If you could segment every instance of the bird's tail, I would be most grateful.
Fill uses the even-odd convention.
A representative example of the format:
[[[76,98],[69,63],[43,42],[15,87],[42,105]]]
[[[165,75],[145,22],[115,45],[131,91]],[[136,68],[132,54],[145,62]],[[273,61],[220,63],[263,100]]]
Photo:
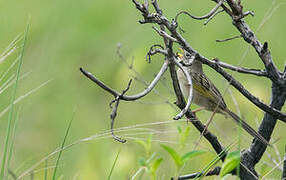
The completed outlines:
[[[266,145],[270,145],[268,141],[262,136],[257,132],[250,126],[238,116],[234,113],[228,109],[225,111],[237,122],[235,123],[241,124],[242,128],[246,131],[252,136],[255,138],[256,138],[264,144]]]

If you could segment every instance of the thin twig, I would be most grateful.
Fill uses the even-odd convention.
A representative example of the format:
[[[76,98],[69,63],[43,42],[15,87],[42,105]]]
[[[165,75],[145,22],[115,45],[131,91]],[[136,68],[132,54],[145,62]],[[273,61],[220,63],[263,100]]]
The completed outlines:
[[[205,172],[199,172],[191,174],[180,176],[179,175],[178,180],[182,180],[191,179],[202,177],[201,176],[205,174],[203,173]],[[205,175],[206,176],[220,175],[219,174],[221,169],[222,168],[218,166],[214,168],[214,169],[210,171],[206,174]]]
[[[229,41],[235,39],[243,37],[241,36],[243,35],[238,35],[236,36],[224,39],[221,40],[217,39],[216,42],[224,42]]]
[[[224,9],[220,9],[222,10],[217,11],[207,19],[204,23],[204,25],[207,25],[215,16],[224,11]]]
[[[194,16],[189,13],[189,12],[185,11],[181,11],[177,14],[176,14],[175,19],[176,23],[178,18],[181,14],[185,14],[194,19],[199,20],[206,19],[210,17],[217,11],[219,7],[223,4],[224,0],[220,0],[216,5],[210,12],[203,16]]]
[[[121,95],[116,97],[110,104],[111,107],[111,104],[115,102],[115,104],[110,115],[111,121],[111,134],[114,139],[122,143],[125,143],[126,141],[126,140],[119,137],[114,134],[114,123],[117,113],[118,106],[120,101],[120,96],[123,96],[129,89],[131,85],[132,81],[132,79],[131,79],[128,84],[127,88],[124,90],[123,91]]]
[[[192,102],[193,94],[193,89],[192,80],[190,75],[183,67],[180,63],[175,60],[175,57],[173,57],[173,58],[175,65],[179,67],[183,72],[188,82],[189,94],[186,106],[185,107],[175,118],[174,116],[174,120],[177,120],[182,118],[185,113],[189,110]]]
[[[167,70],[169,62],[167,61],[165,61],[159,72],[152,82],[151,83],[145,90],[140,93],[131,96],[123,95],[112,89],[99,80],[93,75],[89,72],[85,70],[82,68],[80,68],[80,71],[87,77],[94,82],[103,89],[111,94],[115,97],[119,97],[122,100],[129,101],[133,101],[141,98],[151,92],[151,91],[156,85],[166,70]]]
[[[217,58],[214,58],[213,61],[220,66],[227,69],[241,73],[250,74],[258,76],[261,76],[268,77],[268,75],[266,71],[265,70],[257,69],[248,68],[235,66],[230,64],[224,63],[226,62],[221,61]]]
[[[163,47],[163,46],[159,44],[155,44],[151,46],[146,56],[146,61],[148,61],[148,63],[151,63],[151,56],[152,56],[158,53],[160,54],[167,55],[166,49],[165,51]],[[154,47],[159,47],[157,48]]]
[[[174,42],[179,42],[177,40],[165,32],[165,31],[157,29],[155,26],[152,26],[152,27],[158,34],[164,38],[166,38]]]

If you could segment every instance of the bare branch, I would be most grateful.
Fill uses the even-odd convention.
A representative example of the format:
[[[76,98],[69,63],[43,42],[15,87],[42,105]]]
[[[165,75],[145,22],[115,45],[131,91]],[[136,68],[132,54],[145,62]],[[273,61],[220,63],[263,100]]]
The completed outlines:
[[[204,25],[207,25],[208,23],[209,22],[217,15],[220,13],[224,11],[224,9],[222,9],[217,11],[207,19],[204,23]]]
[[[112,89],[99,80],[89,72],[86,71],[82,68],[80,68],[80,71],[87,77],[94,82],[99,86],[111,94],[115,97],[119,97],[122,100],[129,101],[133,101],[141,98],[148,94],[156,85],[168,67],[168,61],[165,61],[158,74],[157,75],[148,87],[142,92],[131,96],[123,95]]]
[[[175,57],[173,57],[175,65],[179,67],[183,72],[186,77],[187,81],[188,81],[189,91],[189,95],[188,99],[187,104],[183,110],[175,117],[174,116],[174,120],[176,120],[181,119],[184,115],[190,108],[193,96],[193,89],[192,80],[190,74],[184,69],[182,65],[175,60]]]
[[[120,96],[123,96],[129,89],[131,85],[132,81],[132,79],[131,79],[128,84],[127,88],[124,91],[123,89],[122,95],[121,93],[119,97],[118,95],[110,104],[110,108],[115,101],[115,104],[110,115],[111,121],[111,134],[113,138],[117,141],[122,142],[120,143],[125,143],[126,141],[126,140],[119,137],[114,134],[114,122],[117,115],[117,110],[119,105],[120,97]]]
[[[166,56],[167,55],[167,51],[165,50],[164,50],[163,46],[162,46],[159,44],[154,44],[156,45],[152,45],[149,50],[146,56],[146,61],[148,61],[148,63],[151,63],[151,56],[152,56],[158,53]],[[159,47],[157,48],[154,47]]]
[[[119,104],[120,101],[118,96],[115,101],[115,104],[110,115],[111,121],[111,132],[113,139],[114,139],[119,142],[124,143],[126,142],[126,140],[119,137],[114,134],[114,122],[117,115],[117,111]]]
[[[199,173],[188,174],[190,175],[185,175],[178,177],[178,180],[194,179],[197,178],[202,177],[203,174],[204,176],[204,172],[197,172]],[[218,166],[216,167],[212,170],[205,174],[205,176],[208,176],[219,175],[221,170],[221,167]]]
[[[202,63],[206,64],[211,67],[224,77],[226,80],[242,94],[250,101],[262,110],[281,120],[286,123],[286,114],[270,106],[269,106],[262,102],[256,97],[246,90],[241,83],[233,78],[230,74],[225,71],[215,62],[209,60],[204,57],[197,54],[198,58]]]
[[[199,20],[210,18],[211,16],[215,14],[215,13],[222,4],[223,4],[224,0],[220,0],[212,10],[207,14],[203,16],[194,16],[189,13],[190,12],[184,11],[180,11],[175,17],[175,18],[176,23],[178,18],[181,14],[185,14],[194,19]]]
[[[235,39],[243,37],[240,35],[238,35],[230,38],[228,38],[221,40],[216,40],[216,42],[224,42],[229,41]]]
[[[158,14],[162,15],[162,13],[163,13],[158,4],[157,0],[152,0],[152,4],[154,8]]]
[[[166,39],[170,40],[174,42],[177,42],[177,40],[165,32],[165,31],[157,29],[155,26],[152,26],[152,27],[158,34],[164,38],[168,38]]]
[[[250,74],[258,76],[261,76],[268,77],[268,75],[266,71],[265,70],[255,69],[251,69],[243,67],[239,67],[232,65],[226,63],[221,61],[217,58],[215,58],[213,59],[215,63],[216,63],[220,66],[224,68],[228,69],[241,73]]]
[[[253,46],[253,47],[256,51],[262,61],[271,80],[276,83],[281,84],[281,79],[279,71],[275,65],[272,59],[272,57],[270,51],[269,51],[267,42],[266,42],[262,45],[260,41],[257,38],[254,33],[245,22],[245,21],[240,18],[245,15],[242,11],[242,7],[239,2],[237,2],[233,0],[227,0],[228,5],[230,6],[233,12],[234,13],[226,12],[232,17],[233,21],[233,24],[238,30],[241,34],[244,40],[248,43]],[[222,6],[226,11],[225,7],[226,6]]]

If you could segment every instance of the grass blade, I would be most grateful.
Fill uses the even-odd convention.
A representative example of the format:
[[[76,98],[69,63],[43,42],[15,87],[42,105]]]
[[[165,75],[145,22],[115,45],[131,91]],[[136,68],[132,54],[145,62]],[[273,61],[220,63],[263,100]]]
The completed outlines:
[[[18,82],[23,61],[23,57],[28,33],[30,24],[28,22],[24,35],[24,39],[22,49],[20,53],[20,57],[16,74],[16,80],[12,94],[11,103],[11,107],[8,119],[8,124],[5,141],[3,153],[1,168],[0,176],[0,180],[1,180],[4,178],[6,169],[5,171],[5,169],[7,160],[7,151],[8,153],[10,134],[12,121],[13,117],[14,103],[13,103],[16,97],[17,88],[18,86]]]
[[[56,161],[55,169],[54,170],[52,180],[55,180],[56,178],[56,173],[58,168],[59,162],[60,159],[64,148],[67,137],[70,130],[71,125],[74,118],[75,111],[74,109],[72,116],[72,117],[69,122],[68,127],[65,134],[61,147],[58,157]]]
[[[117,160],[118,162],[119,155],[121,151],[121,149],[119,149],[119,150],[114,161],[110,172],[107,179],[110,180],[112,174],[114,170],[114,168],[116,164]]]

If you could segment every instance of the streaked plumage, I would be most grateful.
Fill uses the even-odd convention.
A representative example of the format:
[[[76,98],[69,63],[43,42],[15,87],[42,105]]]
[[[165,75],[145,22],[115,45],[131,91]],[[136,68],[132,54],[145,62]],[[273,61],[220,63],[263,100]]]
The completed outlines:
[[[262,142],[267,145],[270,144],[259,134],[250,126],[244,121],[241,119],[234,113],[228,109],[226,104],[220,92],[215,86],[207,77],[204,73],[202,67],[202,63],[199,61],[193,58],[190,54],[186,52],[181,60],[188,65],[183,68],[189,72],[192,78],[193,92],[193,97],[192,102],[197,105],[206,109],[206,110],[231,116],[235,121],[243,127],[248,133]],[[189,96],[189,86],[186,78],[182,70],[179,68],[177,72],[180,86],[180,87],[184,96],[187,97]]]

